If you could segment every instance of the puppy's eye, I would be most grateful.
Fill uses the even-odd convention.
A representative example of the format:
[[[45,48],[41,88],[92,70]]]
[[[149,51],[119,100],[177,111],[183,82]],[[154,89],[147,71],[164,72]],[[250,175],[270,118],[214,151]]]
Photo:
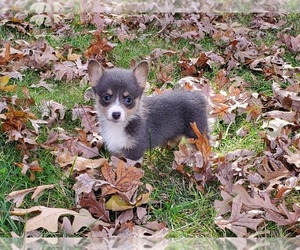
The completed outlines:
[[[131,105],[133,101],[133,99],[129,96],[125,97],[124,98],[124,103],[127,105]]]
[[[109,103],[111,99],[111,95],[107,94],[105,94],[105,96],[104,94],[102,98],[104,102]]]

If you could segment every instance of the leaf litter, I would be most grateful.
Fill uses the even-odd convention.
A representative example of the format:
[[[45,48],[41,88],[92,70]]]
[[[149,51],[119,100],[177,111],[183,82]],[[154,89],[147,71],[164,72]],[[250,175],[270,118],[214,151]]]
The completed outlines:
[[[198,139],[188,140],[189,144],[181,143],[174,153],[173,169],[181,173],[204,194],[210,182],[218,182],[221,200],[213,202],[217,213],[215,223],[219,228],[229,230],[239,237],[246,237],[263,229],[268,220],[288,229],[298,235],[297,225],[300,219],[299,204],[289,204],[286,198],[290,192],[299,192],[300,152],[299,115],[299,67],[293,66],[285,60],[286,49],[298,56],[300,40],[283,28],[286,22],[283,15],[272,13],[254,14],[248,27],[232,21],[232,14],[185,13],[175,17],[172,13],[141,15],[98,15],[92,12],[80,13],[81,24],[94,24],[98,30],[91,32],[95,38],[80,55],[71,48],[57,47],[53,48],[46,39],[29,40],[11,39],[0,48],[0,64],[2,68],[0,79],[0,111],[1,129],[5,133],[7,142],[14,141],[23,158],[22,162],[15,163],[24,175],[29,171],[33,182],[36,174],[43,170],[38,159],[33,159],[34,153],[41,148],[51,151],[57,164],[65,175],[74,179],[75,208],[57,208],[38,206],[26,209],[19,208],[27,194],[34,192],[31,198],[38,202],[38,197],[56,185],[43,185],[28,189],[12,191],[6,198],[16,204],[10,215],[29,218],[25,225],[25,234],[43,228],[51,232],[62,230],[76,235],[83,228],[89,228],[82,233],[87,236],[133,236],[158,235],[163,238],[167,232],[165,222],[148,222],[147,204],[151,199],[152,185],[143,182],[144,171],[131,162],[113,158],[110,162],[98,154],[103,145],[102,139],[98,132],[96,113],[91,106],[76,105],[72,110],[72,120],[80,120],[80,128],[70,132],[55,126],[56,122],[66,120],[67,107],[52,100],[43,100],[40,105],[41,115],[36,115],[31,110],[35,103],[29,94],[31,90],[23,89],[24,98],[13,95],[18,87],[14,82],[22,77],[28,69],[38,70],[41,77],[31,88],[45,88],[52,92],[55,87],[46,83],[46,79],[64,81],[68,84],[87,78],[86,63],[88,58],[96,58],[103,66],[113,67],[107,56],[120,43],[135,40],[152,25],[158,28],[157,37],[170,41],[185,40],[196,49],[193,56],[187,56],[187,49],[180,51],[158,48],[144,56],[159,64],[158,82],[164,83],[161,89],[156,88],[157,93],[164,91],[165,85],[172,82],[173,65],[161,63],[160,57],[180,56],[176,66],[180,69],[179,87],[185,90],[201,90],[206,93],[209,106],[210,122],[223,122],[230,127],[240,116],[250,122],[263,124],[259,136],[265,144],[265,149],[259,152],[241,149],[219,155],[213,150],[226,135],[219,134],[217,138],[211,137],[209,142],[198,130],[195,124],[191,125]],[[52,29],[54,37],[67,37],[71,35],[68,21],[73,19],[72,15],[40,11],[30,14],[23,9],[21,16],[10,8],[1,9],[1,27],[9,27],[25,35],[36,32],[36,27],[43,24]],[[235,74],[234,69],[249,68],[254,78],[258,73],[271,83],[273,94],[268,96],[261,92],[251,92],[250,83]],[[279,40],[271,46],[254,42],[270,30],[278,33]],[[218,49],[206,50],[198,42],[208,36]],[[45,126],[49,128],[48,138],[43,142],[38,141],[40,129]],[[217,68],[215,75],[210,81],[203,73]],[[249,131],[242,127],[238,132],[238,136],[245,137]],[[110,37],[105,29],[110,26],[115,28]],[[58,1],[61,9],[70,7]],[[49,8],[46,3],[35,8]],[[92,97],[87,93],[86,98]]]

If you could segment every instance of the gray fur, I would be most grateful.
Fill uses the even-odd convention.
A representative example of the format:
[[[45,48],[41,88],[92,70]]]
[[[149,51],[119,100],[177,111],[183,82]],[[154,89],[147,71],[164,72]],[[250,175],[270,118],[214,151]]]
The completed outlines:
[[[142,98],[144,112],[143,116],[133,118],[128,124],[125,129],[138,143],[131,149],[124,149],[122,153],[125,157],[134,160],[141,158],[146,150],[165,144],[167,141],[175,139],[180,136],[184,136],[190,138],[196,138],[196,136],[192,130],[190,123],[195,122],[201,132],[207,135],[208,131],[208,127],[206,109],[206,102],[205,98],[200,91],[172,91],[156,96]]]

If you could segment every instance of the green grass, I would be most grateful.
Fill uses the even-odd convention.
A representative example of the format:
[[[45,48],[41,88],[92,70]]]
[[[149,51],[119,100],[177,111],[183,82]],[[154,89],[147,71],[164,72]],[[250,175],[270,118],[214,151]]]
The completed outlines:
[[[154,188],[150,209],[151,218],[159,221],[166,222],[171,231],[168,237],[220,237],[224,233],[220,231],[214,223],[215,213],[213,206],[212,207],[213,201],[220,198],[217,190],[217,186],[211,185],[207,185],[206,188],[207,193],[203,194],[196,190],[195,186],[190,186],[189,180],[174,170],[172,170],[173,150],[162,148],[164,149],[155,149],[152,153],[148,152],[143,163],[143,168],[146,172],[144,178],[144,182],[151,184]]]
[[[29,178],[29,170],[24,177],[21,173],[21,169],[13,163],[22,161],[20,153],[16,148],[14,144],[10,142],[5,145],[5,138],[1,134],[0,139],[1,148],[0,153],[0,174],[1,178],[0,187],[1,192],[0,195],[0,210],[1,208],[0,217],[0,237],[11,237],[11,232],[14,232],[21,236],[23,228],[23,223],[11,219],[9,215],[9,211],[13,210],[14,204],[5,201],[5,197],[12,191],[20,190],[42,185],[54,184],[55,188],[46,192],[36,201],[31,200],[29,195],[26,196],[22,205],[22,208],[28,208],[32,206],[39,206],[37,205],[52,207],[72,208],[74,205],[74,199],[69,198],[74,196],[72,191],[73,181],[66,178],[60,169],[54,166],[54,159],[50,152],[43,150],[39,150],[32,158],[39,160],[40,164],[43,169],[43,173],[36,173],[36,179],[32,182]]]
[[[190,188],[186,178],[172,170],[173,152],[165,149],[147,152],[143,166],[146,172],[143,182],[151,184],[154,188],[149,209],[151,219],[165,222],[170,230],[169,237],[217,237],[234,236],[229,231],[221,231],[214,223],[215,213],[213,206],[213,201],[220,198],[217,183],[207,184],[205,194],[198,192],[194,187]],[[44,193],[37,202],[31,200],[30,195],[26,197],[22,207],[26,208],[38,205],[54,207],[73,208],[75,202],[72,189],[73,181],[63,176],[62,171],[55,165],[54,158],[49,151],[41,149],[33,154],[31,159],[38,159],[44,171],[36,174],[36,178],[34,182],[29,181],[29,175],[21,176],[21,170],[13,163],[22,161],[20,153],[16,148],[15,143],[10,142],[6,143],[6,137],[1,133],[0,140],[0,174],[1,178],[0,187],[0,236],[9,238],[12,231],[22,236],[23,223],[10,219],[9,212],[13,207],[10,202],[6,202],[5,198],[9,192],[41,185],[54,184],[55,188]],[[52,78],[46,82],[54,85],[52,93],[42,88],[36,89],[30,88],[30,84],[37,84],[40,78],[39,72],[25,70],[22,82],[10,80],[10,83],[17,83],[19,87],[17,94],[22,97],[21,87],[27,87],[36,104],[32,109],[38,117],[41,111],[39,106],[42,100],[53,100],[62,104],[67,107],[66,119],[54,125],[71,131],[80,124],[76,121],[71,121],[71,109],[76,103],[86,104],[83,95],[88,86],[79,86],[79,80],[68,83],[64,81],[56,81]],[[156,35],[158,28],[150,27],[132,41],[118,42],[115,37],[113,41],[118,44],[106,57],[117,67],[129,67],[132,59],[139,61],[148,56],[156,48],[160,48],[178,51],[187,50],[185,57],[197,57],[199,50],[187,40],[171,41]],[[259,152],[265,147],[258,134],[261,129],[261,123],[245,122],[244,117],[240,117],[228,129],[228,125],[217,123],[212,134],[216,136],[221,133],[226,136],[214,151],[221,154],[242,148]],[[61,50],[64,44],[70,44],[73,48],[73,53],[84,54],[94,36],[87,31],[95,29],[95,26],[82,26],[77,19],[71,25],[71,33],[70,37],[57,38],[46,29],[45,37],[51,46]],[[271,94],[271,82],[265,80],[261,73],[244,68],[238,68],[233,71],[231,76],[238,75],[251,84],[249,88],[253,91]],[[165,65],[170,63],[175,67],[171,78],[175,82],[181,78],[178,62],[180,58],[179,52],[171,56],[163,56],[152,63],[149,81],[153,87],[157,85],[158,64]],[[0,39],[6,40],[11,33],[16,39],[35,40],[32,36],[28,37],[11,28],[0,26]],[[206,37],[199,42],[204,51],[216,51],[220,49],[210,37]],[[279,237],[289,235],[286,231],[271,222],[267,227],[273,237]],[[271,31],[262,41],[267,44],[273,44],[277,39],[277,32]],[[220,68],[204,69],[204,75],[211,81]],[[238,15],[236,20],[246,26],[250,24],[251,15]],[[236,135],[236,130],[243,126],[249,127],[249,132],[244,139]],[[292,15],[288,18],[288,24],[295,24],[295,28],[299,31],[298,16]],[[287,53],[285,59],[294,65],[299,65],[293,54]],[[39,141],[45,141],[50,130],[43,127]],[[113,35],[114,29],[106,29],[107,35]],[[43,232],[44,237],[57,235]],[[102,154],[108,156],[107,152],[103,150]]]

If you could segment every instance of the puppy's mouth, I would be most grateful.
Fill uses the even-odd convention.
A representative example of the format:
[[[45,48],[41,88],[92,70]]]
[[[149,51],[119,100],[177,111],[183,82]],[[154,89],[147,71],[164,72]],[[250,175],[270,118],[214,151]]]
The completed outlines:
[[[123,119],[117,119],[109,117],[107,117],[107,120],[116,124],[120,124],[125,122],[124,121]]]

